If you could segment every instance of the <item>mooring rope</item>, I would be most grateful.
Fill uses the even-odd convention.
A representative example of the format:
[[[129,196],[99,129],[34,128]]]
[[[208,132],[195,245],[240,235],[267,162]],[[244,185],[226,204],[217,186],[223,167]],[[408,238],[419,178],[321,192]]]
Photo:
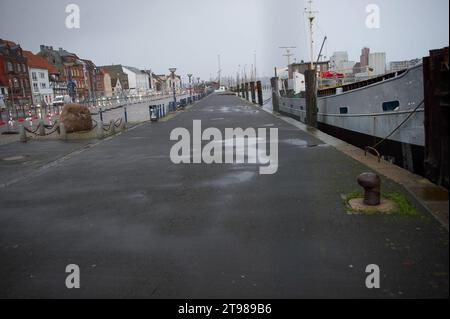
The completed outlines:
[[[422,102],[418,104],[418,106],[409,114],[407,118],[400,123],[391,133],[373,146],[371,148],[375,149],[380,145],[386,141],[388,139],[404,125],[419,109],[424,103],[424,100],[422,100]]]

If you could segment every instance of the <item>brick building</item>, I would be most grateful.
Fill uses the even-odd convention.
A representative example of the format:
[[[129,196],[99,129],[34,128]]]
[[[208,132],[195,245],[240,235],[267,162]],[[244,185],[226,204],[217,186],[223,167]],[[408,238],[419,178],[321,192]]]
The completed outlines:
[[[50,46],[41,45],[39,55],[43,57],[58,70],[59,77],[58,80],[68,84],[72,81],[75,85],[73,96],[74,98],[80,101],[86,100],[90,98],[88,79],[86,68],[86,63],[78,58],[76,54],[67,51],[62,48],[55,50]],[[68,88],[69,93],[70,95],[70,90]]]
[[[4,97],[6,103],[11,105],[13,104],[17,106],[27,105],[31,105],[32,101],[31,85],[30,85],[27,59],[24,55],[21,46],[11,41],[0,39],[0,86],[4,92],[1,92]]]

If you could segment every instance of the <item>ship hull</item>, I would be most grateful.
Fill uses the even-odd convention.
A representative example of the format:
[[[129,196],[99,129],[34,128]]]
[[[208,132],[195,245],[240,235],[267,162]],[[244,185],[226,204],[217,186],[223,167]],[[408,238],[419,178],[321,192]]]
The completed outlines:
[[[410,69],[398,76],[373,84],[339,94],[319,97],[317,101],[318,107],[317,121],[319,129],[327,133],[359,147],[373,146],[382,139],[388,138],[377,148],[385,158],[390,159],[396,164],[419,174],[423,173],[423,159],[425,140],[424,123],[423,92],[423,70],[421,65]],[[306,118],[306,100],[302,98],[292,98],[280,97],[280,112],[304,122]],[[385,104],[394,103],[400,105],[394,110],[383,108]]]

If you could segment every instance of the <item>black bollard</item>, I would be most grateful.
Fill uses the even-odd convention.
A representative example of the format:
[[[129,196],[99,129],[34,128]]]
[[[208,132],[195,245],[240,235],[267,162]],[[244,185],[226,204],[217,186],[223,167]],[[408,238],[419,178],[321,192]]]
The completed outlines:
[[[379,176],[373,173],[364,173],[359,175],[357,180],[359,185],[364,188],[364,204],[371,206],[376,206],[380,205],[381,201],[381,180]]]

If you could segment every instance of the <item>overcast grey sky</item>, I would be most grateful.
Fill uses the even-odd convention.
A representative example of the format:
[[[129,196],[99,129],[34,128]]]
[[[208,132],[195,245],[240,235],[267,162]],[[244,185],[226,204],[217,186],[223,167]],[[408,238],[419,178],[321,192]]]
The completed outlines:
[[[61,47],[78,54],[82,58],[91,59],[98,65],[115,63],[151,69],[158,73],[166,73],[168,68],[174,66],[179,68],[180,74],[193,73],[206,79],[217,74],[217,55],[221,54],[223,74],[236,75],[238,65],[246,65],[249,70],[256,50],[259,75],[272,75],[273,66],[284,66],[287,62],[278,46],[297,46],[295,58],[308,60],[307,35],[303,11],[306,6],[306,0],[97,0],[0,0],[0,37],[20,43],[24,49],[37,53],[41,44],[51,45],[56,48]],[[386,51],[388,61],[407,59],[425,56],[430,49],[440,48],[449,44],[449,0],[316,0],[315,4],[318,11],[316,34],[317,50],[324,35],[329,36],[324,52],[328,57],[335,51],[348,50],[351,60],[358,60],[361,48],[366,45],[374,51]],[[67,29],[65,25],[65,7],[71,3],[78,4],[81,10],[81,29]],[[365,25],[367,4],[376,3],[380,8],[380,29],[368,29]]]

